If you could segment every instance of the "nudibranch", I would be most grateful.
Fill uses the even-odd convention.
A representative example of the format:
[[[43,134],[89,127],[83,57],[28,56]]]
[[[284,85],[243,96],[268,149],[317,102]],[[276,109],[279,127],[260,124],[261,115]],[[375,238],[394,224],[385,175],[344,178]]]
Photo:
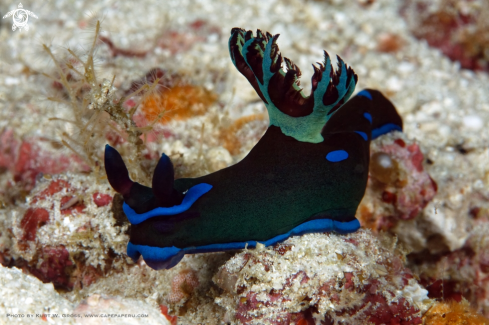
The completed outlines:
[[[376,90],[363,90],[347,101],[354,91],[357,80],[357,74],[338,57],[338,69],[333,69],[328,53],[324,52],[324,62],[313,65],[312,88],[310,96],[305,95],[299,86],[300,70],[292,61],[281,56],[277,43],[278,36],[257,31],[256,38],[251,31],[233,28],[229,42],[229,52],[234,65],[248,80],[266,105],[270,120],[267,131],[245,158],[237,164],[202,177],[174,179],[173,164],[163,153],[154,171],[151,188],[132,181],[121,156],[115,149],[107,145],[105,151],[105,168],[111,186],[124,197],[123,209],[131,224],[127,254],[135,261],[142,255],[147,265],[155,269],[167,269],[173,267],[187,254],[212,252],[253,247],[259,242],[267,246],[276,244],[292,236],[315,232],[334,231],[340,233],[353,233],[361,227],[354,215],[366,189],[369,166],[369,147],[371,139],[393,130],[402,130],[402,120],[392,103]],[[285,60],[286,72],[281,68]]]

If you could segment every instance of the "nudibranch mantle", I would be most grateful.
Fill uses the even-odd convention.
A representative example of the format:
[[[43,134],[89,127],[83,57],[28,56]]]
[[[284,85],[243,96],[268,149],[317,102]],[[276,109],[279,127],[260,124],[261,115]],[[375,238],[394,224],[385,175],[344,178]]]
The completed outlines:
[[[367,182],[370,156],[369,149],[371,139],[393,130],[402,130],[402,120],[392,104],[379,91],[363,90],[347,101],[354,90],[357,78],[353,71],[339,57],[337,73],[332,67],[326,52],[324,62],[314,69],[311,96],[304,96],[299,86],[300,70],[288,59],[284,57],[287,67],[286,74],[281,68],[283,60],[276,44],[277,37],[258,31],[255,38],[251,31],[234,28],[231,33],[229,48],[232,60],[236,67],[248,80],[265,103],[270,116],[270,125],[261,139],[243,160],[234,165],[202,177],[174,179],[173,165],[168,157],[163,153],[155,169],[151,188],[132,181],[122,158],[115,149],[107,145],[105,153],[105,167],[110,185],[124,197],[123,209],[132,225],[127,254],[136,261],[141,255],[149,266],[158,270],[172,268],[187,254],[212,252],[256,246],[259,242],[269,247],[292,236],[315,232],[335,231],[339,233],[352,233],[361,227],[355,216],[356,210],[364,194]]]

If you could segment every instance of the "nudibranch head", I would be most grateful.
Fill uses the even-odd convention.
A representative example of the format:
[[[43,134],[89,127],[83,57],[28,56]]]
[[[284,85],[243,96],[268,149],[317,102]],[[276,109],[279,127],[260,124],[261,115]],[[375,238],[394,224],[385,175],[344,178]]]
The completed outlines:
[[[337,56],[338,66],[336,71],[334,70],[328,53],[324,50],[324,62],[317,62],[318,66],[313,65],[314,73],[312,77],[312,85],[311,94],[307,96],[302,92],[299,79],[301,75],[300,69],[288,58],[282,59],[277,43],[278,35],[273,35],[258,30],[255,38],[252,32],[237,28],[233,28],[229,42],[229,49],[232,61],[236,67],[249,81],[265,104],[269,113],[270,125],[278,126],[285,135],[291,136],[299,141],[315,143],[323,141],[321,130],[334,112],[346,102],[354,91],[357,80],[357,76],[351,68],[347,66],[341,58]],[[282,62],[285,61],[287,72],[282,69]]]
[[[137,213],[145,213],[159,207],[163,207],[172,206],[182,201],[183,195],[174,189],[174,169],[169,157],[163,153],[154,171],[152,184],[152,188],[144,186],[131,180],[126,166],[121,156],[118,151],[109,145],[106,145],[104,163],[108,180],[114,190],[123,195],[126,206]]]

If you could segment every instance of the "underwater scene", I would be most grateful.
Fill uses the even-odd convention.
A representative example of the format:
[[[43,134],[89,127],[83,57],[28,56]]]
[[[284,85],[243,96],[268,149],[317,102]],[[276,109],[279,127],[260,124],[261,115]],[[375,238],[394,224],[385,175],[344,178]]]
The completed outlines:
[[[489,324],[489,22],[489,3],[485,0],[229,0],[101,1],[61,0],[18,2],[7,0],[0,4],[0,261],[0,324],[151,324],[420,325]]]

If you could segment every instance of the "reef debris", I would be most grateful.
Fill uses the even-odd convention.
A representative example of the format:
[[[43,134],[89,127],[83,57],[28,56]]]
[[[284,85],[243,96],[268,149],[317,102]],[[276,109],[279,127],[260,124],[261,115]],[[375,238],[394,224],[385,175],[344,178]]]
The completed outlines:
[[[363,226],[375,230],[388,230],[396,226],[399,220],[414,220],[434,197],[437,191],[437,185],[424,168],[424,156],[418,144],[407,137],[403,132],[392,132],[375,139],[371,145],[371,153],[369,179],[365,195],[357,211],[357,215]]]
[[[409,0],[403,2],[401,11],[414,35],[419,38],[427,41],[429,45],[440,49],[444,55],[455,61],[459,62],[462,68],[467,69],[489,71],[489,25],[486,18],[489,13],[489,5],[484,1],[441,0],[443,1]]]
[[[215,276],[213,281],[223,290],[215,302],[226,309],[226,319],[242,324],[334,324],[356,324],[368,322],[375,324],[390,324],[394,322],[406,324],[421,324],[421,315],[432,305],[427,293],[414,278],[409,270],[402,265],[406,254],[391,235],[384,234],[377,237],[367,230],[361,230],[355,233],[343,236],[334,234],[310,234],[299,237],[293,237],[273,247],[259,247],[253,250],[246,250],[236,255],[223,265]]]

